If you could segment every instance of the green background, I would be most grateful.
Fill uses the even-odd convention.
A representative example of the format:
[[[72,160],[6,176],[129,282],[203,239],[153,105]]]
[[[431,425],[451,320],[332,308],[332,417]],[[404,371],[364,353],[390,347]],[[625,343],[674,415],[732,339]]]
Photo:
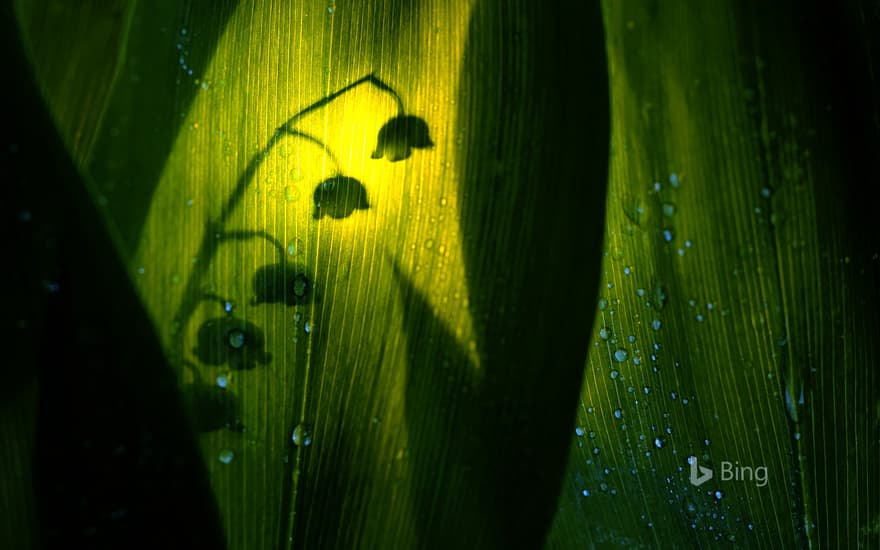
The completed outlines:
[[[3,515],[0,536],[14,548],[34,545],[293,547],[753,547],[870,548],[880,546],[880,408],[877,379],[878,232],[874,217],[879,147],[877,5],[865,1],[826,6],[816,2],[609,2],[583,7],[525,2],[140,2],[21,1],[3,9],[10,80],[3,160],[14,196],[2,206],[15,268],[8,270],[5,331],[9,336],[0,414]],[[263,160],[221,231],[263,231],[281,243],[283,260],[313,273],[314,299],[298,306],[252,304],[252,275],[279,255],[265,238],[204,245],[237,181],[283,121],[298,110],[371,72],[392,85],[409,112],[426,120],[435,146],[396,164],[369,156],[395,104],[376,87],[363,86],[302,120],[302,127],[333,150],[342,171],[363,181],[372,207],[344,220],[312,220],[312,188],[336,169],[320,149],[286,137]],[[201,304],[180,321],[181,308],[206,292],[232,300],[233,314],[263,330],[271,361],[247,372],[201,364],[194,349],[202,322],[225,315],[216,304]],[[718,479],[721,460],[768,468],[768,485]],[[716,478],[699,488],[688,483],[688,456],[715,468]],[[231,415],[247,429],[192,432],[206,416],[210,424]],[[308,426],[313,442],[306,448],[289,441],[296,425]],[[220,411],[192,406],[200,390],[218,399]]]

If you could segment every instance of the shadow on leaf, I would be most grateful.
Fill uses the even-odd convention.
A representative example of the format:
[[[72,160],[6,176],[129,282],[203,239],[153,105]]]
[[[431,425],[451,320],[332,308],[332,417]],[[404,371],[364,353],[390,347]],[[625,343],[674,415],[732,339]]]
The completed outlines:
[[[24,195],[14,197],[34,206],[33,218],[47,220],[44,242],[54,243],[58,289],[46,302],[40,352],[18,367],[38,366],[39,398],[33,406],[37,416],[33,445],[22,461],[32,460],[34,495],[9,494],[10,500],[35,508],[38,541],[32,546],[44,548],[114,548],[225,547],[219,512],[210,489],[208,477],[178,389],[177,380],[164,355],[160,341],[106,229],[103,218],[87,192],[88,188],[61,142],[42,100],[17,31],[11,5],[0,10],[9,79],[16,84],[4,88],[4,105],[14,108],[16,116],[7,117],[2,131],[5,143],[19,143],[21,153],[13,162],[27,169],[29,185],[19,187]],[[28,547],[18,535],[6,547]],[[22,535],[32,527],[23,523],[19,527]]]
[[[254,305],[265,303],[271,304],[276,303],[290,306],[306,304],[310,300],[312,293],[312,282],[305,270],[289,263],[261,266],[253,276],[252,285],[255,294]]]
[[[434,144],[430,138],[428,126],[424,119],[410,115],[399,115],[386,122],[380,130],[376,148],[370,157],[376,160],[386,156],[390,162],[396,162],[404,160],[411,156],[413,148],[421,149],[433,147]]]
[[[492,435],[486,431],[483,409],[488,405],[470,381],[471,362],[455,337],[435,314],[427,300],[394,262],[393,273],[404,306],[403,323],[406,336],[407,384],[405,394],[407,427],[409,435],[409,451],[415,470],[413,474],[418,490],[415,501],[421,548],[495,547],[497,541],[475,538],[487,532],[484,525],[493,518],[487,511],[516,504],[494,501],[494,480],[491,474],[491,457],[495,451]],[[458,523],[453,526],[449,524],[451,517]],[[437,510],[452,512],[451,516]]]
[[[319,221],[324,215],[334,219],[343,219],[352,215],[355,210],[365,210],[369,208],[366,190],[361,182],[354,178],[338,175],[323,181],[316,186],[313,195],[314,211],[313,218]]]
[[[265,341],[262,331],[254,324],[244,320],[232,317],[221,317],[205,321],[199,329],[197,346],[193,351],[200,361],[207,365],[218,366],[228,364],[232,370],[246,370],[255,368],[259,364],[267,364],[271,359],[271,355],[265,351]]]
[[[239,415],[239,405],[237,397],[229,391],[216,386],[198,383],[185,386],[182,390],[183,403],[189,413],[194,429],[201,433],[216,431],[225,428],[235,431],[242,431],[243,427]]]

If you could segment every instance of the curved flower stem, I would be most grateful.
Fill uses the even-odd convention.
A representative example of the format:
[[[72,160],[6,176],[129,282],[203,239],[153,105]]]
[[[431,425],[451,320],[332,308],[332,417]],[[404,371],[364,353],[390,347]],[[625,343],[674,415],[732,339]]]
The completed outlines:
[[[318,145],[331,160],[334,165],[334,170],[337,174],[341,172],[339,161],[326,144],[318,138],[294,128],[289,128],[284,125],[278,127],[264,149],[253,156],[244,172],[239,178],[235,188],[225,203],[217,223],[222,226],[226,222],[240,202],[248,188],[252,183],[257,170],[283,135],[288,135],[300,138]]]
[[[319,144],[335,164],[336,172],[341,172],[338,160],[321,140],[298,130],[293,126],[296,122],[308,114],[327,105],[344,94],[360,85],[368,83],[391,95],[397,104],[399,114],[403,115],[405,111],[401,97],[393,88],[371,73],[332,93],[299,111],[277,128],[263,149],[252,157],[244,171],[238,179],[236,186],[224,205],[218,218],[207,222],[204,235],[195,258],[195,267],[187,281],[182,300],[174,317],[176,332],[172,341],[171,350],[172,361],[183,361],[184,335],[183,327],[190,319],[201,301],[199,287],[217,249],[217,241],[223,240],[225,224],[240,203],[253,180],[258,169],[282,136],[291,135]],[[280,249],[283,258],[283,248],[277,241],[273,243]],[[250,237],[258,236],[256,231]]]
[[[214,302],[220,305],[227,313],[231,312],[231,309],[227,309],[227,304],[232,304],[232,301],[228,298],[222,296],[215,293],[206,292],[202,294],[199,298],[199,302],[205,302],[207,301]]]
[[[282,129],[288,129],[293,127],[294,123],[306,115],[328,104],[342,95],[362,84],[368,83],[373,85],[382,91],[390,94],[397,104],[399,116],[405,114],[405,110],[402,99],[398,93],[393,88],[371,73],[334,92],[296,113],[281,126]]]
[[[183,368],[187,368],[193,373],[193,379],[194,383],[198,384],[202,384],[202,378],[199,370],[197,365],[189,361],[185,360],[182,362]]]
[[[279,258],[283,260],[285,252],[285,249],[281,242],[271,235],[264,231],[260,230],[236,230],[234,231],[227,231],[221,234],[219,241],[242,241],[250,239],[255,239],[262,238],[269,242],[276,250],[279,254]]]

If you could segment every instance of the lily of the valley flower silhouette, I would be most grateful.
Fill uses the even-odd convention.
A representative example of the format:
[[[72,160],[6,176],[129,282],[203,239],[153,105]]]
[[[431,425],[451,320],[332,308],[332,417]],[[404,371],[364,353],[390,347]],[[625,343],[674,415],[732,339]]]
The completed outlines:
[[[378,160],[384,156],[391,162],[396,162],[407,159],[411,156],[413,148],[421,149],[433,147],[434,144],[430,138],[428,126],[424,120],[415,116],[401,114],[389,120],[380,130],[375,150],[370,157]]]
[[[201,362],[208,365],[219,366],[227,363],[232,370],[246,370],[254,368],[259,364],[266,364],[270,361],[271,357],[264,349],[265,344],[263,335],[256,325],[244,320],[233,317],[221,317],[208,320],[201,325],[198,334],[198,343],[193,352]]]
[[[314,208],[313,218],[318,220],[325,216],[336,219],[343,219],[349,217],[356,210],[365,210],[369,208],[366,190],[362,183],[355,178],[341,175],[336,175],[319,183],[313,193]]]
[[[269,303],[280,303],[288,306],[301,305],[307,303],[311,297],[312,291],[312,282],[305,271],[289,263],[279,263],[263,266],[258,269],[254,275],[252,285],[256,296],[253,302],[254,304]]]
[[[397,162],[409,158],[413,150],[433,147],[427,123],[419,117],[408,115],[402,98],[394,88],[373,74],[368,74],[326,95],[295,113],[277,127],[263,148],[253,155],[217,215],[207,223],[196,258],[195,267],[185,286],[183,299],[176,311],[171,354],[179,359],[185,356],[185,337],[191,333],[183,328],[193,317],[200,302],[207,300],[219,303],[228,315],[207,320],[199,327],[196,346],[191,350],[203,365],[214,366],[226,365],[233,370],[251,369],[272,359],[266,351],[263,333],[254,324],[231,315],[235,305],[230,300],[218,295],[205,295],[200,288],[220,244],[264,239],[279,252],[279,262],[261,267],[253,276],[254,304],[272,303],[290,306],[301,305],[316,299],[313,279],[305,269],[288,263],[285,247],[273,236],[261,230],[229,230],[226,226],[253,184],[260,167],[283,138],[293,138],[319,146],[333,165],[333,174],[316,186],[313,195],[315,221],[325,217],[336,220],[348,218],[357,210],[368,210],[370,205],[364,183],[347,175],[331,148],[321,139],[298,129],[298,123],[307,115],[325,107],[359,86],[370,85],[391,98],[396,106],[396,115],[386,122],[378,133],[377,146],[371,157]],[[200,430],[209,431],[224,425],[233,428],[241,423],[235,417],[232,395],[211,385],[205,386],[199,383],[187,389],[187,399]]]
[[[190,413],[194,428],[201,433],[210,432],[226,428],[235,431],[240,431],[242,427],[239,412],[239,403],[235,395],[220,387],[199,383],[186,385],[182,392],[183,402]]]

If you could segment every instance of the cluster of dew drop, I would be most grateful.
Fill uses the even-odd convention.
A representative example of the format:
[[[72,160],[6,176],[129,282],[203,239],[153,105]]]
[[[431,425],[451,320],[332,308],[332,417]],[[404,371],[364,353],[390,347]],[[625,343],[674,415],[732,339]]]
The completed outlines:
[[[651,285],[639,286],[636,267],[626,263],[624,251],[615,247],[610,253],[613,264],[622,265],[622,283],[635,285],[636,299],[623,302],[640,304],[644,310],[626,316],[617,310],[623,301],[614,294],[620,291],[611,280],[606,283],[598,302],[597,338],[593,343],[594,355],[600,359],[589,363],[604,365],[589,370],[598,375],[608,375],[611,400],[608,416],[599,414],[600,408],[584,404],[574,436],[577,446],[583,449],[583,461],[587,469],[577,473],[581,497],[590,498],[598,495],[613,497],[621,493],[629,480],[642,487],[645,476],[656,478],[664,486],[669,506],[683,508],[691,528],[704,530],[717,540],[736,541],[738,531],[754,531],[754,524],[740,516],[730,517],[733,507],[717,484],[698,488],[690,484],[687,457],[693,452],[705,459],[710,458],[711,442],[707,436],[696,445],[676,440],[669,407],[691,407],[696,397],[673,388],[656,391],[654,385],[666,385],[658,379],[653,384],[648,377],[660,373],[665,364],[680,370],[682,361],[663,357],[662,335],[668,324],[676,326],[676,322],[663,323],[663,312],[670,300],[669,291],[662,282],[654,281]],[[673,196],[681,188],[681,177],[673,172],[668,179],[669,192],[664,192],[664,184],[655,182],[648,193],[659,198],[659,247],[674,246],[677,257],[683,257],[695,246],[690,239],[678,240],[673,222],[678,210]],[[629,198],[624,205],[624,213],[631,224],[625,225],[623,235],[630,235],[648,219],[646,209],[639,201]],[[713,300],[700,304],[695,298],[685,301],[695,323],[702,323],[718,308]],[[626,448],[603,452],[602,439],[609,445],[613,434],[610,430],[625,432]],[[671,472],[660,472],[658,464],[668,465],[670,460],[656,461],[657,453],[668,453],[666,458],[679,463]],[[644,412],[658,407],[661,422],[649,421]],[[626,331],[624,326],[632,319],[636,326],[644,324],[645,330]],[[650,513],[641,516],[649,528],[655,527]],[[641,348],[637,334],[648,338],[648,345]],[[620,467],[620,457],[629,457],[628,467]],[[608,437],[602,437],[602,431],[608,432]],[[630,439],[629,433],[635,433],[635,439]],[[626,414],[631,407],[634,414]]]

